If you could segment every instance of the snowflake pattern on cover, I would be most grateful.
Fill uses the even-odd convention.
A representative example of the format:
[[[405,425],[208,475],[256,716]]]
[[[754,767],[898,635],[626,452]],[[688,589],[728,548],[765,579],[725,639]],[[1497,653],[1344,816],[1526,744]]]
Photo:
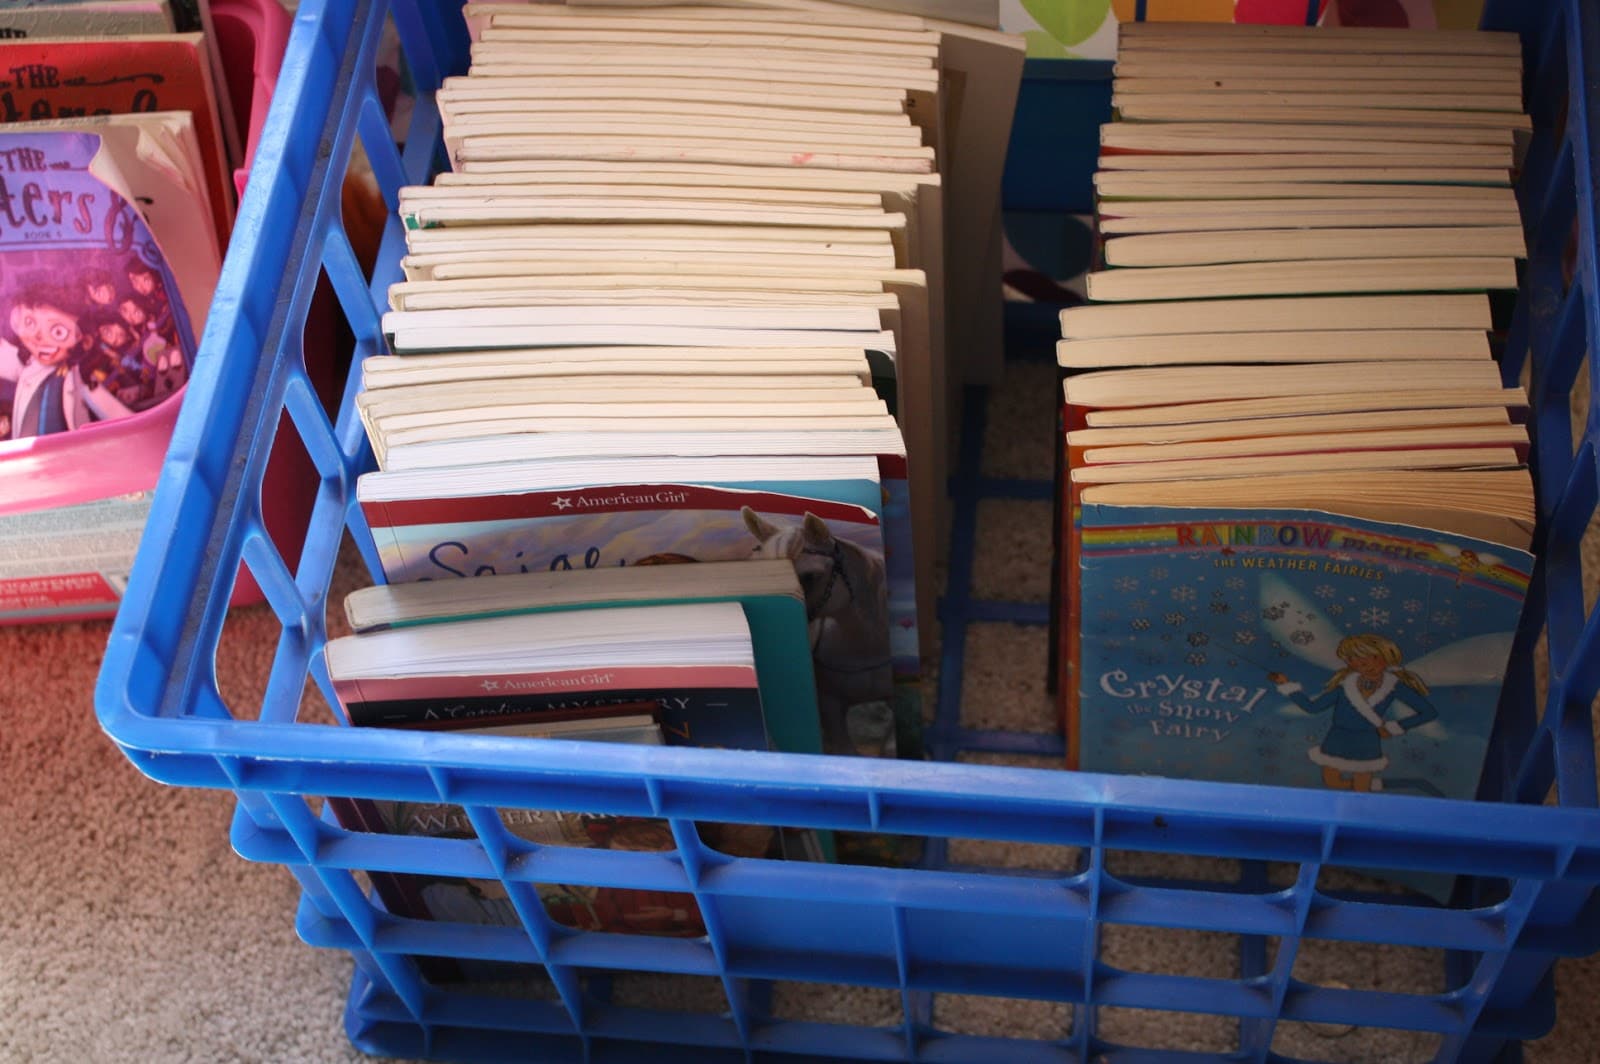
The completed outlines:
[[[1401,735],[1383,735],[1371,760],[1386,792],[1470,797],[1474,793],[1531,564],[1528,553],[1470,538],[1303,511],[1251,512],[1247,524],[1234,525],[1234,513],[1084,506],[1081,574],[1083,602],[1120,581],[1138,580],[1143,599],[1122,602],[1119,617],[1095,608],[1085,610],[1079,676],[1081,765],[1085,770],[1322,787],[1335,724],[1369,728],[1344,692],[1360,689],[1340,651],[1354,657],[1361,646],[1346,637],[1377,637],[1399,660],[1381,675],[1396,677],[1381,722],[1398,722]],[[1472,579],[1462,580],[1456,558],[1464,548],[1485,559]],[[1427,693],[1403,683],[1397,669],[1416,678]],[[1272,532],[1268,545],[1236,541]],[[1171,605],[1202,602],[1208,607],[1174,610]]]

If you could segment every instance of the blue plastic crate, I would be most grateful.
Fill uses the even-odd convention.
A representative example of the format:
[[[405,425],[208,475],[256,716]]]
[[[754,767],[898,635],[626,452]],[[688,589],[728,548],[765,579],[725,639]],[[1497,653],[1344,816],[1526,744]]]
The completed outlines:
[[[304,0],[127,597],[113,630],[95,698],[103,729],[154,780],[235,791],[234,847],[247,858],[284,864],[304,886],[297,927],[308,943],[349,950],[357,966],[346,1015],[350,1038],[369,1052],[454,1059],[769,1061],[1275,1061],[1274,1037],[1294,1020],[1434,1032],[1440,1060],[1503,1061],[1554,1024],[1552,963],[1600,949],[1600,839],[1590,707],[1600,686],[1600,622],[1585,608],[1578,545],[1600,498],[1595,405],[1575,429],[1567,401],[1578,373],[1599,349],[1593,160],[1600,8],[1588,1],[1491,3],[1486,23],[1523,33],[1536,133],[1521,186],[1533,255],[1503,361],[1508,381],[1530,365],[1536,415],[1540,561],[1479,803],[973,766],[512,740],[343,728],[296,721],[308,675],[327,692],[320,660],[329,577],[346,528],[372,559],[352,487],[371,460],[349,397],[330,419],[309,383],[297,345],[320,265],[334,285],[362,357],[379,347],[379,312],[404,240],[391,219],[374,276],[364,276],[340,222],[340,179],[358,137],[389,201],[438,161],[439,125],[426,91],[463,64],[464,42],[453,5],[421,0]],[[1042,496],[1038,484],[980,478],[981,402],[969,402],[961,467],[934,751],[1057,752],[1057,740],[961,729],[956,709],[968,622],[1043,622],[1039,608],[970,598],[976,499]],[[898,833],[931,838],[929,868],[890,869],[729,859],[699,842],[698,819]],[[569,931],[550,922],[530,886],[540,880],[693,892],[707,923],[705,939],[674,940]],[[512,929],[420,922],[390,916],[362,888],[356,870],[438,872],[500,878],[523,921]],[[1315,985],[1291,978],[1303,941],[1443,950],[1448,992],[1417,994]],[[261,705],[229,704],[217,688],[214,658],[239,562],[249,564],[284,628]],[[497,806],[663,816],[679,842],[672,855],[535,847],[507,836]],[[1102,932],[1113,924],[1237,935],[1239,978],[1119,971],[1102,957]],[[263,530],[261,473],[283,411],[323,476],[302,554],[285,560]],[[985,1039],[943,1031],[929,1001],[941,992],[1069,1002],[1073,1019],[1052,1040]],[[348,833],[319,811],[323,795],[460,803],[481,837],[452,841]],[[1111,1044],[1097,1021],[1105,1005],[1237,1017],[1238,1049],[1215,1056]],[[879,1029],[773,1018],[773,980],[850,984],[898,991],[903,1022]],[[507,960],[549,977],[550,1000],[516,1002],[426,982],[416,956]],[[708,975],[723,988],[726,1008],[700,1015],[614,1005],[606,972]],[[1421,869],[1467,875],[1450,907],[1394,895],[1339,893],[1318,881],[1327,868]],[[420,98],[403,151],[397,149],[373,83],[384,15],[396,23]],[[1009,840],[1076,850],[1077,861],[1033,873],[954,867],[942,862],[946,837]],[[1183,882],[1124,873],[1121,850],[1233,859],[1227,881]],[[1535,696],[1534,650],[1541,629],[1548,631],[1549,695]]]

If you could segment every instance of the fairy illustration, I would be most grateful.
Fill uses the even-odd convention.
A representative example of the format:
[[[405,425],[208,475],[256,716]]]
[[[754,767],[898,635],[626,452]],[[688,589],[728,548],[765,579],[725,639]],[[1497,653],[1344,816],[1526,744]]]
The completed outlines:
[[[1472,549],[1444,544],[1440,547],[1446,555],[1453,556],[1456,566],[1455,587],[1460,588],[1464,583],[1469,583],[1492,574],[1493,570],[1502,564],[1502,560],[1496,556]]]
[[[1428,698],[1428,684],[1402,665],[1402,650],[1391,640],[1373,632],[1342,638],[1335,651],[1345,666],[1333,675],[1315,697],[1308,696],[1301,685],[1279,671],[1268,676],[1280,692],[1306,713],[1333,712],[1329,728],[1321,743],[1307,752],[1310,759],[1321,767],[1325,787],[1364,792],[1383,789],[1380,774],[1389,764],[1382,743],[1435,720],[1439,714]],[[1390,716],[1391,707],[1398,699],[1414,712],[1403,719]]]
[[[1307,754],[1322,770],[1323,782],[1329,788],[1359,791],[1400,790],[1436,796],[1442,793],[1437,783],[1421,778],[1381,778],[1390,761],[1384,746],[1412,733],[1441,742],[1453,742],[1456,734],[1475,730],[1476,724],[1466,719],[1452,721],[1433,704],[1439,688],[1500,687],[1514,632],[1493,632],[1461,638],[1408,662],[1396,638],[1370,631],[1348,636],[1329,620],[1328,613],[1302,596],[1280,577],[1266,576],[1261,581],[1262,627],[1285,657],[1294,656],[1333,673],[1316,695],[1310,695],[1278,666],[1264,665],[1268,678],[1299,712],[1332,714],[1325,738]],[[1263,665],[1236,652],[1236,656]]]

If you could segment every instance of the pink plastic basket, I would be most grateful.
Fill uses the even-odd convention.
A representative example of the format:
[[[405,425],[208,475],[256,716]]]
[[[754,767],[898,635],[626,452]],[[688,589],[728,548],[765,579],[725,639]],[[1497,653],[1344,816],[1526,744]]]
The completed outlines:
[[[63,434],[0,443],[0,517],[154,489],[184,394],[182,390],[162,404],[137,415]],[[245,164],[233,174],[237,191],[242,195],[279,71],[293,21],[278,0],[212,0],[212,15],[237,128],[245,138]],[[275,450],[262,488],[268,524],[280,548],[293,551],[303,536],[316,484],[316,471],[303,451],[280,448]],[[307,358],[314,379],[332,378],[334,345],[327,315],[314,315],[308,331]],[[111,617],[118,606],[109,587],[80,605],[51,614],[51,621]],[[243,573],[233,596],[235,605],[259,601],[262,596],[248,573]]]

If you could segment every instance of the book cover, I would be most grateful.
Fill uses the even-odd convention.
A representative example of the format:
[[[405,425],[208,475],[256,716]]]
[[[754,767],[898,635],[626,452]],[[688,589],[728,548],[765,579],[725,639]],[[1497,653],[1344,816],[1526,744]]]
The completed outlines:
[[[647,704],[658,707],[661,730],[671,743],[696,746],[763,750],[769,748],[754,667],[729,665],[712,667],[616,667],[517,673],[453,673],[442,669],[439,675],[389,678],[334,678],[334,690],[351,723],[357,726],[417,727],[438,729],[516,725],[529,726],[572,719],[574,712],[616,707],[619,711]]]
[[[732,601],[740,603],[748,626],[769,736],[774,749],[790,753],[818,753],[822,751],[812,664],[792,651],[810,639],[803,596],[791,564],[786,561],[763,563],[738,562],[738,569],[759,572],[762,565],[779,568],[787,584],[783,592],[730,588],[716,577],[734,563],[706,562],[695,567],[710,570],[709,580],[679,566],[650,568],[648,585],[615,579],[625,575],[624,568],[583,570],[581,576],[530,574],[490,578],[490,586],[461,597],[432,594],[459,589],[460,584],[431,582],[375,586],[354,591],[344,601],[351,628],[358,633],[412,625],[483,618],[518,613]],[[597,597],[591,590],[598,584],[608,589]]]
[[[534,887],[552,922],[574,929],[672,937],[700,937],[706,932],[693,895],[677,892],[540,883]],[[509,809],[501,812],[502,822],[514,836],[539,845],[660,852],[676,848],[666,823],[658,820]],[[502,883],[496,880],[408,876],[408,884],[428,918],[471,924],[517,926],[520,922]],[[471,838],[477,836],[463,812],[456,807],[405,803],[374,803],[390,833],[443,838]]]
[[[220,247],[226,245],[233,218],[232,183],[217,94],[205,39],[199,32],[109,39],[25,39],[0,42],[0,122],[19,122],[71,117],[183,110],[192,113],[210,197],[208,219],[216,229]]]
[[[785,558],[793,562],[803,591],[825,747],[835,751],[890,753],[895,749],[899,705],[914,683],[896,683],[896,677],[914,678],[919,670],[914,587],[890,585],[911,575],[885,558],[885,535],[879,517],[886,489],[870,482],[806,482],[807,497],[780,490],[785,485],[635,485],[491,496],[362,504],[388,580],[446,579],[525,571],[557,571],[628,565]]]
[[[0,304],[5,307],[0,331],[0,438],[13,440],[70,431],[140,413],[177,394],[187,379],[196,344],[175,280],[157,242],[139,211],[94,171],[103,141],[96,133],[58,131],[0,134]]]
[[[154,494],[146,490],[39,512],[0,514],[0,622],[28,619],[68,619],[111,609],[121,600]]]
[[[428,689],[435,712],[407,727],[542,737],[652,745],[735,745],[758,750],[766,747],[752,669],[651,670],[655,676],[624,675],[642,670],[591,670],[590,676],[464,677],[378,682],[374,693],[384,696],[383,684],[404,684],[411,694]],[[578,930],[691,938],[707,934],[693,895],[679,892],[536,882],[532,889],[547,916],[556,924]],[[496,926],[519,926],[520,919],[502,881],[460,877],[376,873],[372,876],[374,889],[391,913],[412,918]],[[497,812],[502,825],[512,837],[539,846],[670,852],[678,847],[667,823],[660,819],[505,807]],[[450,804],[331,798],[334,813],[348,830],[460,839],[477,838],[478,832],[463,808]],[[783,857],[783,838],[769,826],[701,823],[701,840],[711,848],[734,856]],[[493,978],[495,965],[427,958],[424,971],[433,980]],[[543,697],[518,693],[517,687],[577,684],[575,693]],[[445,688],[481,691],[491,685],[514,690],[454,700],[436,697]],[[544,710],[500,713],[500,708],[544,702]],[[671,685],[738,683],[738,688],[675,687]],[[393,721],[362,719],[352,710],[353,723],[389,724]],[[729,704],[736,699],[745,702],[742,710]]]
[[[1083,505],[1079,528],[1080,631],[1079,692],[1080,765],[1083,770],[1470,799],[1476,792],[1513,637],[1533,566],[1526,551],[1457,535],[1302,510],[1198,510]]]
[[[699,939],[707,933],[693,894],[649,889],[539,882],[530,885],[551,922],[573,930]],[[477,925],[518,927],[521,921],[502,881],[412,874],[374,876],[383,903],[396,915]],[[538,846],[671,853],[677,845],[666,821],[649,818],[510,808],[500,810],[501,825],[515,838]],[[437,838],[475,839],[478,835],[463,809],[454,805],[392,802],[361,802],[363,821],[347,806],[340,814],[351,829]],[[702,840],[712,849],[738,857],[782,857],[780,837],[772,828],[760,825],[701,824]],[[436,980],[493,978],[493,963],[432,959],[427,974]]]
[[[131,566],[178,404],[192,361],[195,340],[163,252],[138,210],[96,173],[104,143],[96,133],[60,131],[0,134],[0,539],[7,559],[0,566],[0,621],[92,615],[115,608]]]

